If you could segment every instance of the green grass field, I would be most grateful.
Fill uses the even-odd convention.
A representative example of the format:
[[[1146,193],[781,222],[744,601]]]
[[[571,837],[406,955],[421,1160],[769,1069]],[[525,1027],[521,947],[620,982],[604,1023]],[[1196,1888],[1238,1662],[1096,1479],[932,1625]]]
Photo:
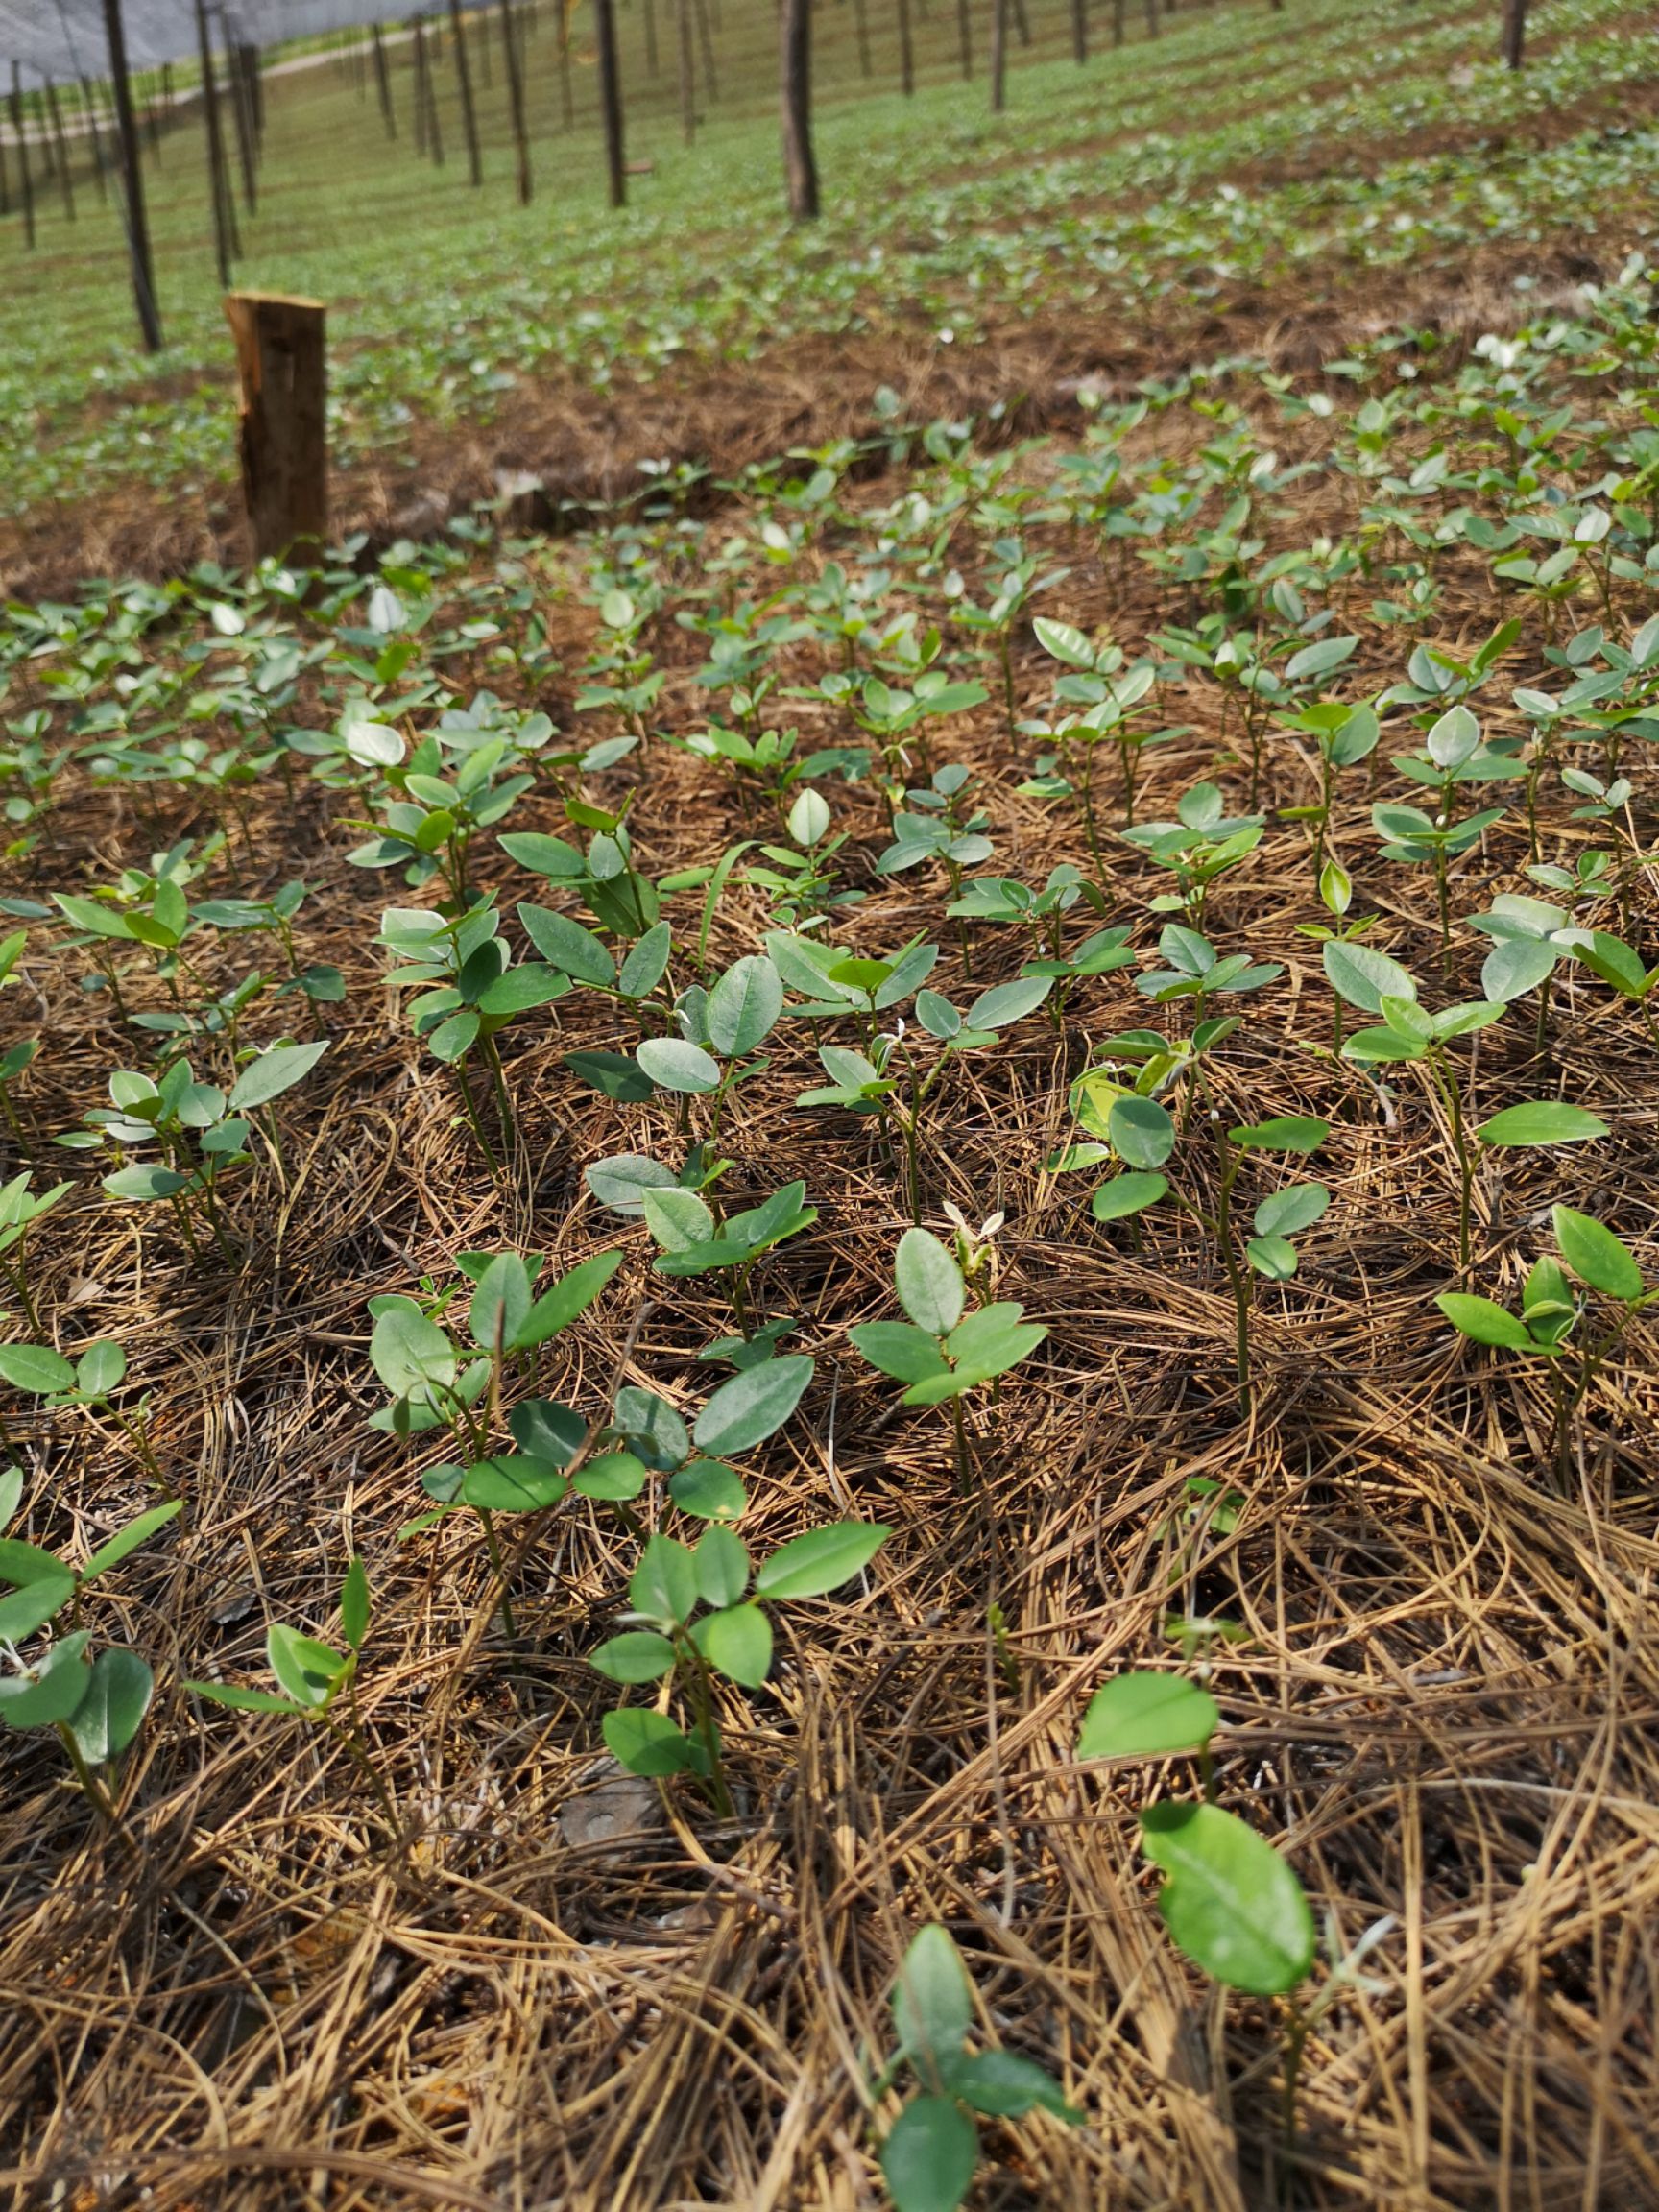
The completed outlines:
[[[889,89],[862,97],[850,4],[822,10],[824,223],[794,234],[783,225],[769,45],[728,0],[722,96],[691,149],[681,144],[665,45],[656,88],[643,79],[638,8],[627,20],[632,156],[654,163],[620,217],[605,208],[590,68],[575,50],[576,131],[559,132],[555,35],[532,40],[537,199],[524,210],[513,199],[499,65],[484,103],[489,180],[478,193],[467,185],[455,115],[445,112],[446,166],[418,161],[409,141],[407,63],[397,85],[402,136],[388,145],[374,108],[332,68],[273,82],[259,214],[245,218],[239,282],[321,296],[331,307],[336,457],[394,459],[414,421],[477,421],[516,377],[550,375],[603,389],[705,357],[744,356],[810,330],[937,326],[967,346],[987,327],[1243,278],[1268,280],[1310,258],[1407,267],[1429,252],[1585,222],[1583,198],[1641,188],[1647,140],[1587,145],[1582,175],[1549,145],[1551,117],[1615,121],[1659,54],[1659,34],[1620,0],[1562,0],[1539,20],[1532,68],[1517,80],[1495,66],[1487,9],[1464,4],[1414,8],[1406,44],[1394,0],[1305,0],[1281,13],[1238,0],[1168,17],[1162,41],[1098,51],[1083,70],[1059,56],[1066,17],[1034,2],[1031,55],[1016,50],[1009,114],[987,116],[984,81],[952,81],[953,28],[937,10],[917,30],[925,82],[908,102],[890,89],[892,53],[874,38]],[[201,130],[170,135],[150,181],[168,351],[156,363],[137,351],[115,222],[82,187],[78,225],[44,204],[39,251],[24,253],[15,221],[0,231],[0,275],[11,307],[0,342],[0,415],[7,442],[0,499],[14,517],[133,481],[166,488],[224,480],[228,453],[228,346],[214,282]],[[1216,240],[1206,196],[1228,178],[1288,165],[1319,143],[1376,147],[1377,167],[1268,182],[1231,204]],[[1439,149],[1481,146],[1474,168]]]

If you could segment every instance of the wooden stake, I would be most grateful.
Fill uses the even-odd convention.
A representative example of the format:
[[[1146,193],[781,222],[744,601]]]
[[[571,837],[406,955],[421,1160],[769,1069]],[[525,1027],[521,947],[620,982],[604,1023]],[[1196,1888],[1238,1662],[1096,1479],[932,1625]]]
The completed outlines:
[[[500,0],[500,12],[503,58],[508,83],[510,117],[514,135],[517,167],[517,193],[520,204],[529,205],[532,195],[532,179],[524,100],[522,62],[512,8],[512,0]]]
[[[897,0],[897,12],[900,50],[902,92],[907,97],[914,93],[914,56],[909,0]],[[1081,5],[1083,0],[1074,0],[1074,4]]]
[[[235,342],[240,389],[239,461],[255,561],[288,557],[304,565],[321,558],[327,533],[325,305],[318,301],[254,292],[232,292],[226,297],[225,309]]]
[[[69,156],[61,110],[54,82],[49,77],[46,81],[46,97],[61,193],[66,220],[73,224],[77,217]]]
[[[221,289],[228,290],[231,280],[231,248],[228,182],[225,174],[225,160],[205,0],[196,0],[196,16],[213,216],[217,271]]]
[[[162,349],[162,333],[156,295],[142,179],[139,141],[130,84],[121,0],[104,0],[104,12],[124,173],[124,216],[136,306],[145,349],[154,354]],[[102,179],[102,151],[95,155]]]
[[[449,0],[458,88],[469,161],[469,180],[474,187],[482,185],[483,176],[479,137],[473,96],[469,54],[462,13],[462,0]]]
[[[694,143],[696,125],[694,65],[694,53],[689,0],[675,0],[678,30],[679,88],[684,141],[687,147]]]
[[[374,72],[380,109],[389,139],[396,140],[397,134],[391,85],[380,22],[374,21],[370,26]]]
[[[36,245],[36,237],[33,183],[27,136],[25,132],[21,83],[21,63],[14,58],[11,65],[11,114],[16,139],[20,176],[20,195],[26,243],[31,250]]]
[[[811,0],[783,0],[781,21],[783,154],[789,212],[795,220],[813,220],[819,215],[819,191],[811,130],[810,61]]]
[[[622,101],[618,66],[613,0],[594,0],[594,10],[602,114],[606,146],[610,205],[616,209],[625,204],[626,195]]]
[[[1004,112],[1005,103],[1006,40],[1008,0],[992,0],[992,21],[989,66],[990,87],[990,111],[995,114]]]
[[[959,60],[963,78],[970,81],[973,74],[973,51],[971,0],[957,0],[957,20]]]
[[[256,211],[257,191],[253,121],[243,50],[231,36],[228,25],[221,10],[220,19],[226,44],[228,96],[237,146],[245,206],[251,212]]]

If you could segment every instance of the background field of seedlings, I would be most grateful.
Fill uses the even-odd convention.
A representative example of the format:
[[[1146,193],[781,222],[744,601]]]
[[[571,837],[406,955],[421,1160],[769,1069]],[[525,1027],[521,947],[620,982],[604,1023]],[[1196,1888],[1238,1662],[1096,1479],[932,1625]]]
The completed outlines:
[[[471,523],[339,566],[308,606],[279,572],[85,587],[11,605],[0,632],[8,914],[27,937],[3,998],[7,1045],[41,1042],[7,1088],[9,1170],[72,1186],[32,1231],[8,1333],[72,1352],[113,1336],[127,1348],[111,1407],[47,1411],[10,1389],[6,1427],[27,1481],[12,1533],[80,1560],[169,1488],[175,1522],[85,1599],[98,1638],[154,1667],[157,1695],[98,1819],[48,1732],[0,1739],[0,2181],[12,2203],[163,2207],[869,2206],[896,2104],[871,2094],[890,2047],[889,1991],[918,1928],[944,1922],[965,1956],[985,2039],[1040,2060],[1085,2116],[983,2128],[983,2206],[1588,2206],[1659,2197],[1652,2113],[1655,1537],[1651,1329],[1637,1316],[1554,1434],[1546,1361],[1475,1348],[1434,1301],[1457,1289],[1516,1308],[1559,1202],[1605,1220],[1656,1275],[1653,1044],[1644,1006],[1565,954],[1540,1042],[1535,995],[1455,1048],[1473,1119],[1527,1099],[1569,1101],[1601,1118],[1595,1142],[1487,1153],[1473,1186],[1472,1259],[1461,1270],[1454,1129],[1409,1064],[1364,1070],[1331,1054],[1335,1015],[1316,930],[1376,916],[1362,943],[1406,964],[1432,1008],[1478,999],[1492,942],[1467,917],[1530,895],[1653,957],[1653,665],[1629,652],[1655,610],[1654,293],[1640,224],[1603,241],[1600,286],[1506,295],[1501,328],[1395,327],[1290,372],[1255,354],[1156,382],[1021,442],[1006,421],[917,420],[882,397],[880,434],[733,471],[685,500],[648,486],[603,525],[569,539],[499,539]],[[1038,950],[1020,925],[953,919],[951,875],[1089,885],[1055,922],[1062,948],[1122,925],[1134,961],[1038,1008],[938,1080],[919,1123],[921,1216],[995,1215],[996,1289],[1048,1332],[968,1419],[974,1481],[960,1487],[948,1409],[902,1407],[846,1331],[895,1316],[893,1255],[912,1216],[899,1163],[872,1118],[802,1105],[819,1045],[861,1043],[785,1014],[720,1129],[728,1210],[801,1180],[818,1217],[761,1262],[755,1310],[794,1320],[817,1369],[796,1417],[742,1463],[755,1552],[842,1518],[893,1531],[860,1585],[781,1608],[769,1680],[722,1695],[734,1812],[718,1819],[685,1785],[619,1787],[599,1731],[617,1695],[588,1664],[625,1610],[637,1538],[600,1506],[574,1500],[517,1532],[513,1635],[492,1612],[494,1576],[464,1516],[401,1541],[437,1449],[371,1428],[370,1299],[444,1293],[474,1251],[544,1253],[549,1276],[618,1249],[594,1306],[540,1357],[545,1393],[602,1417],[619,1386],[694,1409],[725,1371],[697,1355],[730,1332],[723,1291],[656,1272],[650,1235],[597,1200],[593,1166],[624,1150],[679,1167],[708,1111],[661,1095],[615,1101],[566,1065],[573,1052],[633,1052],[639,1027],[591,990],[518,1016],[499,1035],[509,1126],[476,1064],[492,1173],[453,1075],[414,1034],[378,942],[383,910],[436,902],[352,863],[388,792],[341,733],[365,719],[411,741],[450,711],[499,716],[534,780],[468,858],[521,958],[519,900],[581,911],[507,855],[499,830],[582,843],[622,809],[673,934],[680,989],[762,949],[793,800],[816,789],[843,844],[822,928],[865,956],[936,944],[932,986],[963,1006]],[[1256,1285],[1249,1402],[1234,1376],[1235,1304],[1212,1244],[1186,1216],[1099,1222],[1089,1196],[1111,1170],[1055,1171],[1083,1134],[1070,1087],[1136,1027],[1189,1035],[1191,1013],[1136,989],[1165,965],[1173,873],[1120,834],[1119,760],[1094,751],[1095,849],[1035,726],[1069,710],[1038,618],[1153,671],[1137,730],[1138,820],[1212,782],[1262,834],[1206,898],[1205,935],[1272,972],[1208,1056],[1207,1089],[1169,1171],[1208,1190],[1211,1117],[1332,1125],[1313,1166],[1333,1193],[1295,1275]],[[1281,2017],[1270,2003],[1222,1997],[1170,1945],[1137,1816],[1193,1786],[1144,1765],[1080,1766],[1077,1725],[1089,1695],[1132,1666],[1204,1678],[1223,1721],[1217,1791],[1295,1867],[1331,1953],[1376,1932],[1363,1967],[1324,2008],[1304,2058],[1294,2161],[1279,2112]],[[191,1251],[168,1204],[122,1204],[108,1152],[58,1148],[108,1100],[109,1075],[188,1050],[198,1074],[231,1075],[223,1009],[252,973],[268,979],[237,1005],[240,1044],[325,1041]],[[1451,865],[1445,959],[1431,871],[1382,854],[1372,807],[1423,796],[1392,764],[1431,725],[1424,672],[1454,669],[1487,746],[1519,747],[1535,778],[1459,786],[1452,814],[1504,809]],[[356,1693],[375,1781],[318,1734],[272,1716],[215,1710],[186,1681],[263,1685],[273,1622],[339,1642],[338,1592],[355,1552],[374,1593]],[[87,940],[54,900],[154,913],[303,885],[290,945],[203,922],[166,950]],[[1353,884],[1345,922],[1321,902],[1318,747],[1283,716],[1319,699],[1378,704],[1375,752],[1339,773],[1324,837]],[[906,782],[967,769],[959,808],[993,850],[882,871]],[[928,633],[974,702],[910,732],[894,779],[854,674],[911,689]],[[784,789],[685,745],[712,726],[842,749]],[[1310,674],[1289,663],[1322,639],[1357,641]],[[1276,1163],[1245,1171],[1251,1204],[1281,1180]]]

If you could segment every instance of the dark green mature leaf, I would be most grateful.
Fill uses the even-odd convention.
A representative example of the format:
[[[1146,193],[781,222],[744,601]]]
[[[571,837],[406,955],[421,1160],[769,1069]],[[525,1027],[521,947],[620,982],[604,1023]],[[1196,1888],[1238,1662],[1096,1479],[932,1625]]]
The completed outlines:
[[[264,1052],[241,1070],[228,1095],[228,1106],[231,1113],[247,1112],[269,1103],[302,1080],[328,1048],[326,1040],[316,1043],[275,1047]]]
[[[808,1355],[791,1355],[775,1358],[733,1377],[712,1394],[693,1429],[693,1439],[699,1449],[711,1456],[726,1457],[751,1451],[781,1428],[793,1414],[811,1379],[815,1364]]]
[[[1096,1220],[1107,1222],[1131,1216],[1163,1198],[1169,1189],[1167,1178],[1161,1173],[1127,1170],[1117,1175],[1094,1193],[1090,1210]]]
[[[1330,1123],[1313,1117],[1289,1116],[1273,1118],[1256,1124],[1236,1126],[1229,1131],[1229,1142],[1242,1149],[1303,1154],[1310,1154],[1323,1143],[1330,1134]]]
[[[1178,1949],[1223,1985],[1261,1995],[1281,1995],[1294,1988],[1311,1969],[1316,1940],[1314,1922],[1302,1887],[1286,1862],[1249,1825],[1212,1804],[1164,1803],[1147,1808],[1142,1815],[1142,1847],[1167,1877],[1159,1897],[1160,1911]]]
[[[628,1631],[608,1639],[590,1654],[589,1665],[609,1679],[623,1685],[636,1685],[660,1679],[675,1665],[675,1647],[667,1637],[652,1631]]]
[[[91,1765],[108,1764],[119,1758],[137,1735],[154,1695],[154,1677],[149,1665],[136,1653],[121,1647],[102,1650],[92,1665],[84,1694],[67,1722],[82,1756]]]
[[[1150,1172],[1161,1168],[1169,1158],[1175,1143],[1175,1126],[1166,1110],[1155,1100],[1131,1094],[1117,1098],[1112,1104],[1107,1122],[1108,1139],[1118,1155],[1129,1167]]]
[[[973,2121],[952,2099],[933,2096],[918,2097],[904,2107],[882,2146],[880,2159],[882,2173],[897,2212],[957,2212],[971,2187],[978,2155],[978,2139]]]
[[[1343,940],[1329,940],[1322,947],[1322,961],[1328,980],[1348,1003],[1368,1014],[1379,1015],[1383,995],[1414,1000],[1417,995],[1416,982],[1401,964],[1366,946]]]
[[[54,1725],[70,1718],[77,1711],[90,1684],[91,1669],[86,1650],[91,1632],[83,1630],[60,1639],[30,1672],[0,1676],[0,1722],[16,1729]]]
[[[701,1618],[694,1626],[691,1636],[710,1667],[745,1688],[757,1688],[764,1682],[771,1668],[773,1638],[770,1621],[757,1604],[734,1604]]]
[[[0,1346],[0,1378],[29,1395],[53,1395],[74,1389],[76,1382],[76,1372],[70,1362],[49,1347],[23,1344]]]
[[[606,1714],[601,1724],[604,1740],[613,1756],[629,1771],[645,1777],[663,1778],[688,1769],[693,1764],[692,1746],[683,1733],[669,1719],[647,1708],[627,1707]]]
[[[150,1509],[136,1518],[92,1552],[80,1572],[80,1580],[88,1582],[109,1570],[182,1512],[182,1501],[176,1499]]]

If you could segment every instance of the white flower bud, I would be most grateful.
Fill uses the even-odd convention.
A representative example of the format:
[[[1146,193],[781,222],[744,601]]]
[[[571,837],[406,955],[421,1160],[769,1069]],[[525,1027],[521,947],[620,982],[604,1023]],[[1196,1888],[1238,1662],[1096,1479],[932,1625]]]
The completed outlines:
[[[830,810],[825,799],[815,790],[808,788],[802,791],[792,806],[787,819],[788,833],[796,844],[804,848],[813,848],[827,833],[830,825]]]

